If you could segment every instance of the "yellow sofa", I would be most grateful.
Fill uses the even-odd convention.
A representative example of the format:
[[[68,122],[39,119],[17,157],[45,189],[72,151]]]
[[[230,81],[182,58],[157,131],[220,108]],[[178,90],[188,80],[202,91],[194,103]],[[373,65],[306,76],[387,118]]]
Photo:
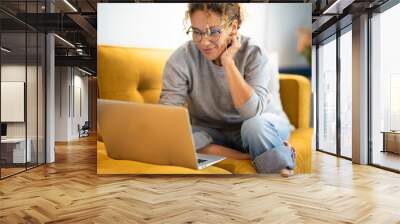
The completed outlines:
[[[171,50],[136,48],[120,47],[100,45],[97,47],[98,57],[98,76],[99,98],[104,99],[126,100],[127,101],[147,103],[157,103],[159,99],[162,86],[162,71],[165,63],[172,52]],[[296,173],[307,173],[311,172],[311,152],[312,130],[309,126],[310,120],[310,84],[307,78],[296,75],[288,75],[280,74],[280,91],[283,107],[291,122],[296,128],[291,135],[289,141],[296,149]],[[232,160],[228,159],[202,170],[195,170],[182,167],[157,165],[135,161],[121,160],[115,160],[107,156],[104,144],[101,140],[101,128],[99,125],[98,132],[97,155],[97,172],[100,174],[231,174],[252,174],[256,172],[250,160]]]

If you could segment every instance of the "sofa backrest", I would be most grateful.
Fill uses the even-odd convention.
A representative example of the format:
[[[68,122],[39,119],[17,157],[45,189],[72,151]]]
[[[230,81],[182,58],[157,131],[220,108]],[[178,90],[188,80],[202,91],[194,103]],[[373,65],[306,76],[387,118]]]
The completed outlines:
[[[99,45],[97,50],[98,54],[98,79],[99,97],[103,99],[110,99],[149,103],[157,103],[159,99],[162,86],[162,73],[165,63],[172,52],[171,50],[121,47]],[[298,75],[280,75],[280,93],[284,111],[286,112],[292,124],[297,128],[309,127],[310,117],[310,84],[308,79]]]
[[[120,47],[108,46],[98,46],[97,53],[98,82],[99,92],[99,97],[103,99],[110,99],[149,103],[157,103],[159,99],[162,86],[162,73],[165,63],[172,52],[171,50]]]

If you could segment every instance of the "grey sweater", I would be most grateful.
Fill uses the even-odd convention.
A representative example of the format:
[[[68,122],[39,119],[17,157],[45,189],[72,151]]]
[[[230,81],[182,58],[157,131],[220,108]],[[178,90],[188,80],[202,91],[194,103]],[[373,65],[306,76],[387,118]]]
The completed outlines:
[[[250,99],[239,108],[234,107],[227,80],[224,74],[224,70],[222,66],[215,65],[212,61],[207,60],[197,48],[193,42],[189,41],[180,47],[171,55],[166,64],[163,73],[163,86],[160,99],[160,104],[171,105],[183,105],[187,102],[192,124],[200,126],[225,130],[236,130],[240,128],[243,121],[261,113],[274,113],[288,120],[288,119],[282,108],[279,92],[279,79],[278,74],[273,74],[272,70],[268,68],[268,60],[265,52],[248,37],[240,36],[241,47],[234,57],[235,64],[246,81],[254,90]]]

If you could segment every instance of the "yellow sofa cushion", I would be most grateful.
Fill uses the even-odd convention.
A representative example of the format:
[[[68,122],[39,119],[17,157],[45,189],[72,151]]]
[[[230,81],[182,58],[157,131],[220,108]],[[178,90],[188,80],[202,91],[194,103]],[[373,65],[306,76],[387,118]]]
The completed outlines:
[[[172,52],[171,50],[122,47],[108,46],[98,46],[98,78],[99,98],[106,99],[123,100],[135,102],[154,103],[158,103],[162,85],[162,73],[165,63]]]
[[[312,161],[311,162],[312,156],[311,144],[313,129],[311,128],[301,128],[293,131],[289,139],[290,144],[296,149],[296,162],[295,173],[310,173],[312,169],[311,165]],[[215,165],[220,168],[227,170],[232,173],[237,174],[252,174],[256,173],[256,171],[250,160],[235,160],[229,159],[221,162]]]
[[[289,142],[296,150],[296,164],[295,173],[311,173],[312,171],[312,141],[313,129],[311,128],[299,128],[295,130],[294,130],[289,138]]]
[[[257,173],[256,170],[252,164],[251,160],[242,160],[226,159],[214,165],[215,166],[226,170],[234,174],[255,174]]]
[[[188,168],[175,166],[157,165],[135,161],[127,160],[116,160],[109,157],[106,152],[104,143],[99,141],[97,143],[97,173],[100,174],[232,174],[228,171],[217,167],[212,166],[201,170],[197,170]]]

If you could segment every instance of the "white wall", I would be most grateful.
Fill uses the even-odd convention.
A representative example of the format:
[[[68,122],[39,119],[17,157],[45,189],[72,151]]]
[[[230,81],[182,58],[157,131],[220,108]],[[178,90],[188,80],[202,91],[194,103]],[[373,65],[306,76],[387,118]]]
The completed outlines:
[[[7,64],[9,65],[2,65],[1,68],[1,80],[4,81],[18,81],[25,82],[26,69],[25,65],[11,64]],[[10,122],[8,123],[7,124],[7,137],[25,137],[25,126],[26,126],[25,122]],[[33,68],[28,66],[27,70],[31,70]],[[2,110],[7,108],[1,108]]]
[[[15,64],[6,64],[1,66],[1,81],[11,81],[26,82],[25,77],[27,73],[29,84],[31,86],[36,86],[36,81],[30,76],[35,75],[36,77],[36,67],[32,66],[28,66]],[[34,121],[36,124],[36,119],[37,119],[35,111],[36,111],[36,88],[27,88],[28,93],[27,94],[28,97],[27,102],[28,106],[31,106],[31,108],[27,109],[29,113],[27,113],[27,119],[29,123],[28,126],[28,137],[34,131],[36,131],[36,125],[31,123]],[[7,137],[25,137],[25,122],[7,122]],[[6,110],[8,108],[1,108],[2,110]],[[34,105],[30,103],[35,102]]]
[[[185,33],[184,25],[183,24],[185,12],[187,8],[187,3],[173,3],[169,4],[161,3],[156,4],[140,3],[98,3],[98,44],[107,45],[152,48],[176,48],[189,39]],[[311,4],[276,4],[255,3],[251,4],[243,4],[246,14],[245,20],[242,25],[240,32],[244,35],[254,38],[260,45],[270,52],[279,52],[280,67],[307,66],[306,60],[296,52],[297,36],[297,29],[301,27],[306,27],[311,29]]]
[[[26,112],[27,120],[23,122],[7,122],[7,137],[11,138],[15,137],[19,138],[27,136],[31,143],[30,147],[31,149],[32,161],[36,162],[36,157],[39,158],[39,164],[44,162],[44,153],[45,148],[44,135],[45,132],[44,127],[45,123],[44,118],[44,86],[42,69],[39,65],[38,67],[29,65],[27,66],[14,63],[16,64],[3,64],[1,67],[1,81],[17,81],[26,83],[26,108],[22,107],[22,113]],[[1,110],[9,110],[11,109],[2,107]],[[2,98],[7,96],[2,95]],[[37,157],[37,153],[40,155]]]
[[[68,90],[70,82],[69,70],[68,67],[56,67],[55,70],[55,128],[55,141],[67,141],[69,137],[68,135],[69,129],[68,119],[69,119],[69,102]]]
[[[78,128],[77,130],[78,124],[83,125],[88,119],[88,77],[75,68],[67,67],[56,67],[55,100],[55,141],[67,141],[79,138]],[[79,106],[76,105],[81,105],[82,109],[82,114],[79,113]],[[78,97],[80,93],[81,97]],[[81,101],[79,104],[79,98]]]
[[[86,76],[84,77],[80,75],[84,74],[75,69],[74,74],[74,90],[72,98],[74,98],[74,105],[71,122],[71,127],[72,127],[70,135],[74,138],[78,138],[79,137],[79,133],[77,128],[78,124],[83,125],[85,121],[88,121],[88,77]],[[80,109],[82,110],[80,114]]]
[[[25,118],[24,119],[25,86],[25,82],[7,82],[1,81],[1,109],[2,107],[1,114],[1,122],[24,122]]]

